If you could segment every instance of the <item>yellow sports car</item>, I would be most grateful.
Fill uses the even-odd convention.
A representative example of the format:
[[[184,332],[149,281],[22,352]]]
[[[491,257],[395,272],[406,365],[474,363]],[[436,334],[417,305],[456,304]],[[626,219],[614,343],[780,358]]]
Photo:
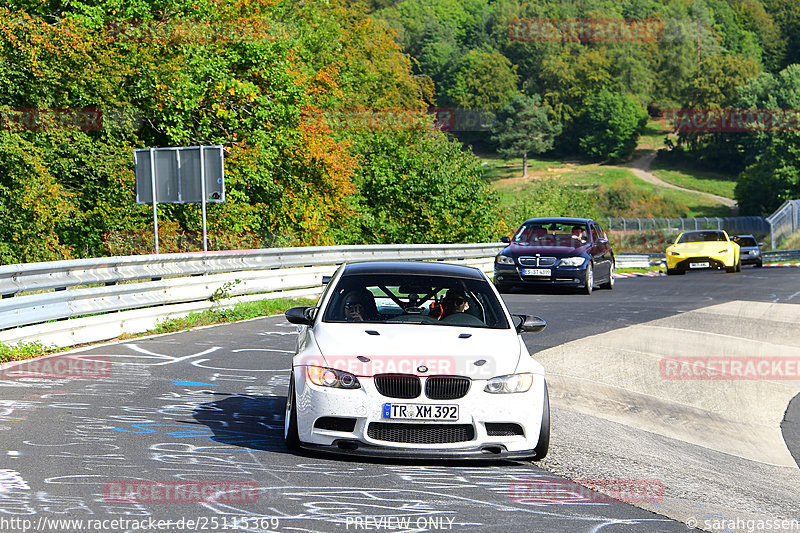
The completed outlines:
[[[666,250],[667,275],[684,274],[687,270],[704,269],[725,269],[728,273],[741,271],[740,254],[740,246],[730,239],[726,232],[721,230],[684,231]]]

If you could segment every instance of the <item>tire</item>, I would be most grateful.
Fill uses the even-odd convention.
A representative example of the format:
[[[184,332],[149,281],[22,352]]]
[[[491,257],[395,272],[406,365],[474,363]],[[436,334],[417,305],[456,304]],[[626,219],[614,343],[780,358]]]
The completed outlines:
[[[539,441],[534,449],[535,455],[532,460],[538,461],[544,459],[548,453],[550,437],[550,415],[549,396],[546,383],[545,381],[544,392],[544,399],[542,419],[540,430]]]
[[[593,288],[594,284],[593,267],[591,263],[587,266],[586,273],[586,281],[583,290],[587,295],[591,295]]]
[[[609,272],[609,280],[605,283],[603,283],[600,287],[604,289],[610,290],[614,289],[615,280],[614,276],[615,270],[615,263],[616,262],[612,261]]]
[[[740,272],[742,271],[742,267],[740,258],[738,258],[736,264],[736,272]]]
[[[679,269],[669,269],[668,267],[667,271],[667,275],[669,276],[674,275],[684,275],[685,273],[686,272]]]
[[[763,261],[760,260],[760,261],[755,264],[754,267],[755,268],[762,268],[763,266]]]
[[[291,451],[300,451],[300,442],[298,433],[297,416],[294,385],[294,374],[292,373],[290,377],[289,391],[287,395],[287,400],[285,417],[284,422],[284,436],[287,449]]]

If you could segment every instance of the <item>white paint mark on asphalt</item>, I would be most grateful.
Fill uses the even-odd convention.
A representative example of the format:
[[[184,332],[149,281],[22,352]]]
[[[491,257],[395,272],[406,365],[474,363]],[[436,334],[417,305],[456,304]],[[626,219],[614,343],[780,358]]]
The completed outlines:
[[[270,352],[289,353],[293,354],[294,350],[273,349],[255,348],[246,348],[244,349],[236,349],[231,351],[234,353],[245,352],[249,351],[260,352]]]
[[[177,363],[185,360],[210,354],[222,348],[215,346],[201,352],[180,357],[175,357],[163,354],[155,353],[132,343],[124,345],[134,351],[141,353],[142,355],[108,354],[107,357],[122,358],[147,359],[160,361],[158,362],[141,362],[137,361],[133,362],[119,361],[115,361],[114,364],[131,365],[158,366]]]
[[[254,369],[232,368],[218,367],[201,364],[210,360],[208,359],[202,359],[191,363],[194,366],[201,368],[216,370],[227,371],[235,371],[258,372],[286,372],[290,369]]]

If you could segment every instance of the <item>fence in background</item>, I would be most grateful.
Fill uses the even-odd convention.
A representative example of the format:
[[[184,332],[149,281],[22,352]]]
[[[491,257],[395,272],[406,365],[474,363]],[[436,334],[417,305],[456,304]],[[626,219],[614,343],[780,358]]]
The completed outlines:
[[[751,234],[762,237],[770,234],[770,223],[766,217],[748,216],[746,217],[714,217],[680,218],[607,218],[608,224],[607,230],[638,231],[661,231],[676,232],[709,229],[725,230],[729,234]]]
[[[782,206],[766,219],[770,225],[770,237],[771,243],[775,243],[800,230],[800,200],[790,200],[785,202]]]

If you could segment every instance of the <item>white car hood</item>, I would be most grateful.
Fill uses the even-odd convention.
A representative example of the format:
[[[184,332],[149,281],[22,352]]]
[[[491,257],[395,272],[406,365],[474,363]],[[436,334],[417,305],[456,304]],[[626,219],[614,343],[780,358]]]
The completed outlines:
[[[467,376],[473,379],[488,379],[496,376],[514,373],[521,355],[521,342],[514,329],[498,330],[490,329],[402,324],[338,324],[324,323],[312,331],[324,360],[324,366],[346,371],[361,376],[372,376],[385,373],[398,373],[424,375],[456,375]],[[306,364],[321,364],[307,361]]]

